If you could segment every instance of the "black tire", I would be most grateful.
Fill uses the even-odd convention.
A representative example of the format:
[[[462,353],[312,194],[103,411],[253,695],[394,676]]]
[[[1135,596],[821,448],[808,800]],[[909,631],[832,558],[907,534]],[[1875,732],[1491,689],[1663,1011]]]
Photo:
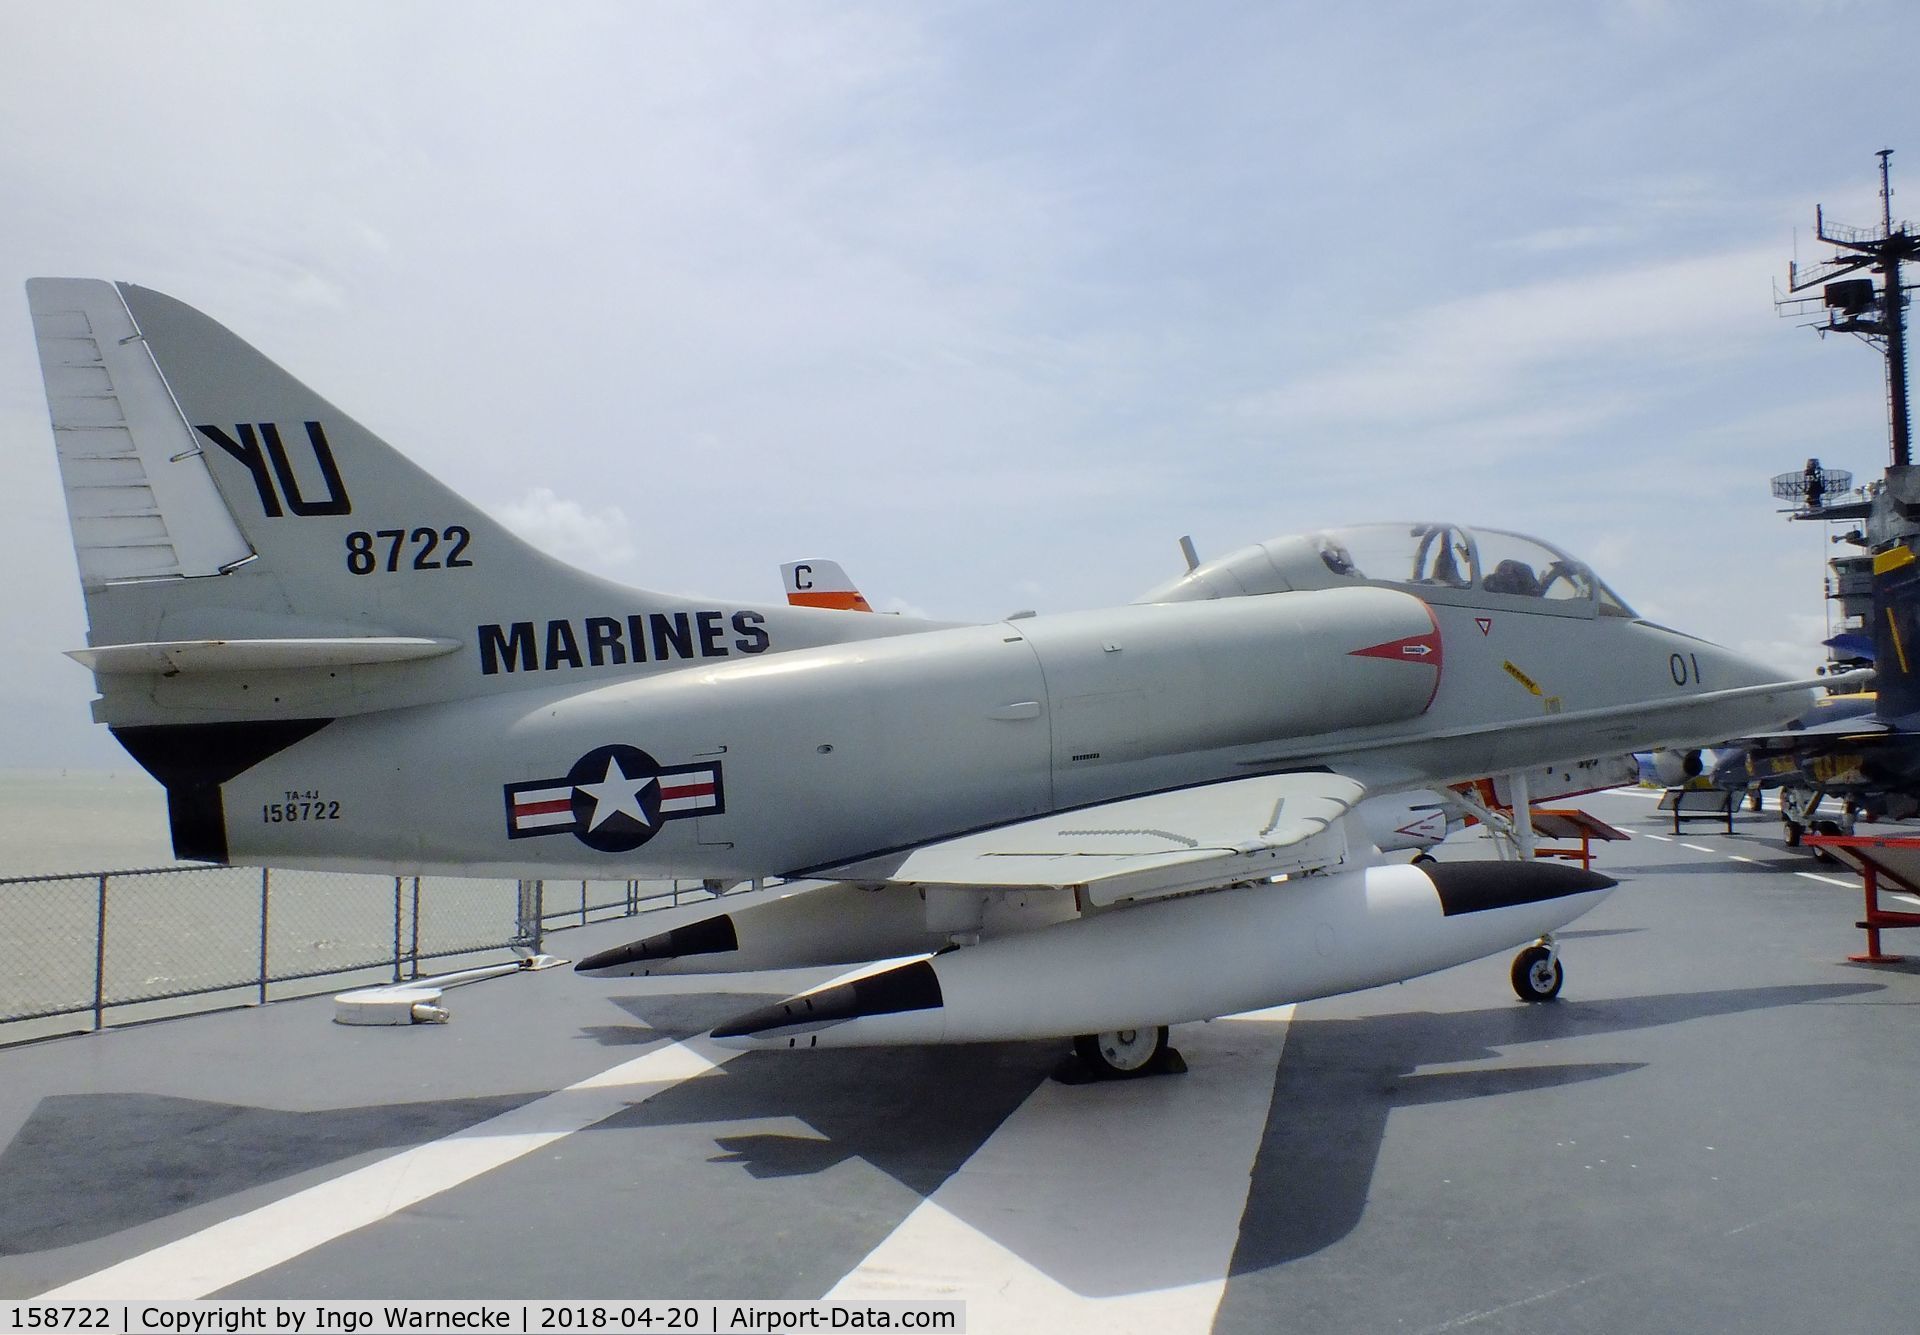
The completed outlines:
[[[1555,955],[1544,947],[1536,945],[1522,950],[1514,959],[1510,974],[1512,985],[1519,999],[1530,1004],[1552,1001],[1559,995],[1564,981],[1564,970]]]
[[[1839,823],[1827,819],[1814,823],[1813,833],[1824,836],[1843,834],[1843,830]],[[1835,857],[1824,848],[1816,847],[1812,850],[1815,860],[1824,863],[1832,863],[1836,861]]]
[[[1076,1036],[1074,1040],[1075,1052],[1090,1072],[1102,1079],[1128,1079],[1154,1071],[1164,1061],[1169,1048],[1169,1028],[1161,1025],[1157,1030],[1144,1028]]]
[[[1783,821],[1784,831],[1784,842],[1787,847],[1798,847],[1805,832],[1804,827],[1790,821]]]

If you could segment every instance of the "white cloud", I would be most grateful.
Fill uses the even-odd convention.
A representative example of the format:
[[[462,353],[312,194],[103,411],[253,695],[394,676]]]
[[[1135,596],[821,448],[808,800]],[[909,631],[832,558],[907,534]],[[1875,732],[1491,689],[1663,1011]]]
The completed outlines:
[[[631,522],[619,506],[591,508],[573,500],[560,498],[550,487],[531,488],[521,499],[492,507],[493,516],[509,529],[543,551],[566,562],[610,578],[627,577],[638,554]]]
[[[1763,277],[1778,260],[1772,249],[1745,249],[1531,283],[1428,305],[1386,325],[1355,355],[1246,398],[1234,407],[1241,416],[1273,426],[1398,425],[1488,417],[1497,423],[1522,413],[1524,426],[1538,434],[1541,407],[1565,420],[1560,435],[1619,413],[1644,392],[1618,374],[1623,358],[1668,370],[1677,365],[1732,357],[1762,334],[1775,332]]]
[[[1178,571],[1178,533],[1210,553],[1307,525],[1426,513],[1535,529],[1603,563],[1623,594],[1723,642],[1770,642],[1782,607],[1817,610],[1820,559],[1773,516],[1764,480],[1815,453],[1865,474],[1881,456],[1879,366],[1858,348],[1822,348],[1772,321],[1767,290],[1819,199],[1847,218],[1873,217],[1873,148],[1920,143],[1920,102],[1869,80],[1830,100],[1781,97],[1782,68],[1865,68],[1885,55],[1871,0],[1844,26],[1820,7],[1777,2],[1760,22],[1729,25],[1696,7],[1393,7],[911,6],[801,1],[783,7],[336,3],[321,14],[223,1],[98,12],[60,0],[13,0],[0,53],[0,115],[23,130],[0,141],[0,252],[17,268],[0,311],[0,416],[21,448],[0,452],[0,567],[43,571],[65,543],[36,369],[16,282],[34,272],[131,277],[207,310],[466,495],[509,497],[501,516],[554,555],[645,586],[776,598],[775,563],[817,549],[946,618],[1116,603]],[[0,732],[0,765],[88,752],[85,675],[60,655],[82,632],[77,586],[57,577],[14,591],[17,687]]]
[[[1582,250],[1616,244],[1630,238],[1630,230],[1618,225],[1583,224],[1542,229],[1523,234],[1503,243],[1513,249],[1541,254],[1552,254]]]
[[[1809,675],[1828,660],[1829,652],[1823,642],[1833,633],[1822,616],[1804,613],[1782,615],[1770,629],[1773,634],[1742,638],[1729,647],[1789,674],[1799,676]]]
[[[896,614],[911,618],[925,620],[937,619],[934,614],[920,606],[897,595],[889,595],[881,598],[876,611],[885,614]]]

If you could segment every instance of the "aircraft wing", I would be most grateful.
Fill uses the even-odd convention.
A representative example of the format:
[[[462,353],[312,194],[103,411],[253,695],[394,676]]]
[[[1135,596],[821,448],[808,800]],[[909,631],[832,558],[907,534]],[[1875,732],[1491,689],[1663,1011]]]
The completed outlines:
[[[1342,775],[1316,772],[1256,776],[1104,803],[1014,823],[814,873],[842,881],[999,890],[1074,889],[1094,904],[1163,896],[1329,865],[1343,857],[1347,845],[1341,819],[1366,795],[1364,785]]]
[[[1736,739],[1735,745],[1764,750],[1793,750],[1836,743],[1878,740],[1891,734],[1893,730],[1887,723],[1869,718],[1854,717],[1800,728],[1746,736]]]

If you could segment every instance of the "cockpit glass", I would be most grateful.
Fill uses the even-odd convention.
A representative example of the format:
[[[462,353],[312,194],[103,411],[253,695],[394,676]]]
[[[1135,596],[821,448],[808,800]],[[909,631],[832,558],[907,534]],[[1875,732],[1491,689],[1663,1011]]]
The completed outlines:
[[[1514,534],[1484,529],[1479,536],[1486,571],[1481,586],[1488,592],[1545,599],[1590,601],[1594,596],[1595,582],[1585,566],[1530,539]]]
[[[1599,599],[1599,610],[1601,615],[1635,618],[1638,614],[1603,583],[1596,581],[1596,586]]]
[[[1459,588],[1469,587],[1475,576],[1475,556],[1465,531],[1453,526],[1437,524],[1396,525],[1385,524],[1359,526],[1315,535],[1314,540],[1327,567],[1335,573],[1361,579],[1396,583],[1439,584]]]
[[[1537,539],[1505,531],[1433,522],[1369,525],[1317,533],[1310,538],[1327,570],[1337,576],[1406,585],[1429,592],[1457,591],[1467,600],[1478,594],[1537,599],[1572,610],[1597,604],[1601,615],[1632,616],[1632,612],[1585,564]]]

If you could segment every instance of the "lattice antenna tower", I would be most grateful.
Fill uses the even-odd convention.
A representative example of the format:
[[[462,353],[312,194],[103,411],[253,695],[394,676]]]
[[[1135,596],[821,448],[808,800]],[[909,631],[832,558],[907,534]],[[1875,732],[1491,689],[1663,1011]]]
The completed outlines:
[[[1848,226],[1827,220],[1822,206],[1816,206],[1816,236],[1840,253],[1803,271],[1796,262],[1790,262],[1787,294],[1776,293],[1776,308],[1783,317],[1816,316],[1806,324],[1821,332],[1852,333],[1880,350],[1885,357],[1892,466],[1905,468],[1911,461],[1905,334],[1906,293],[1914,286],[1903,283],[1902,265],[1920,260],[1920,228],[1907,221],[1895,223],[1891,207],[1890,160],[1893,150],[1884,148],[1877,155],[1880,161],[1882,217],[1878,230]]]

